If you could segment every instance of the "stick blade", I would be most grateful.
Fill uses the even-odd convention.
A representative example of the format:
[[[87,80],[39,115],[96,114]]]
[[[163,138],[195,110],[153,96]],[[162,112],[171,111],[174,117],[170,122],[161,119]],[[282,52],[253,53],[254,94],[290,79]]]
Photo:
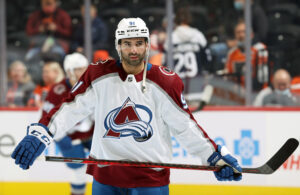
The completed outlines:
[[[291,138],[286,141],[286,142],[279,150],[279,151],[265,164],[273,170],[273,172],[277,170],[291,155],[297,148],[299,144],[299,142],[298,140],[294,138]]]
[[[245,173],[264,174],[271,174],[275,172],[291,155],[297,148],[299,144],[298,140],[294,138],[289,138],[284,144],[272,157],[272,158],[263,165],[259,167],[255,168],[242,168],[242,172]]]

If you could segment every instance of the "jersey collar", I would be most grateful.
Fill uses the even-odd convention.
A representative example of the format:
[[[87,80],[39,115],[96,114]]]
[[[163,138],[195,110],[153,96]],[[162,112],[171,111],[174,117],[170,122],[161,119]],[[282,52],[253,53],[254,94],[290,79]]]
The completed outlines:
[[[124,81],[125,81],[128,75],[124,70],[122,66],[122,64],[118,59],[116,63],[116,64],[119,69],[119,75],[123,82]],[[137,82],[138,82],[142,81],[143,77],[143,71],[141,71],[141,72],[135,75],[134,75]],[[148,63],[147,67],[147,71],[151,70],[152,66],[152,64]]]

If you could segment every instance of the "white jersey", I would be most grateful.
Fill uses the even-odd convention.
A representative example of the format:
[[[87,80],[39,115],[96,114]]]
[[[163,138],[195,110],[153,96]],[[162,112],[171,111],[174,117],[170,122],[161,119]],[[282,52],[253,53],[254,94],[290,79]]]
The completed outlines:
[[[201,73],[202,70],[207,68],[207,64],[211,61],[211,56],[210,51],[207,47],[207,41],[205,37],[202,32],[195,28],[188,26],[179,26],[175,28],[172,34],[173,55],[174,63],[174,71],[182,78],[192,78]],[[167,46],[168,44],[166,41],[165,45],[165,49],[168,50]]]
[[[44,103],[43,108],[42,117],[44,117],[56,106],[60,104],[63,100],[70,92],[72,88],[71,83],[70,85],[69,79],[63,79],[62,81],[53,85],[48,93]],[[73,140],[77,139],[86,140],[91,138],[93,133],[93,128],[94,122],[93,115],[91,115],[78,123],[73,127],[67,131],[66,130],[66,134],[60,133],[61,134],[55,136],[55,141],[60,141],[63,137],[67,135],[71,137]]]
[[[170,162],[172,158],[171,132],[184,146],[190,154],[200,157],[205,165],[207,160],[212,153],[216,150],[216,145],[207,135],[194,119],[182,95],[183,85],[179,77],[173,72],[169,71],[165,68],[151,65],[148,66],[146,86],[147,90],[144,94],[141,89],[142,73],[135,75],[126,74],[121,64],[113,60],[110,60],[103,63],[92,64],[73,88],[69,96],[61,106],[53,109],[47,117],[44,117],[39,121],[47,126],[55,137],[67,130],[89,115],[94,113],[95,125],[90,156],[97,159],[122,160],[157,162]]]

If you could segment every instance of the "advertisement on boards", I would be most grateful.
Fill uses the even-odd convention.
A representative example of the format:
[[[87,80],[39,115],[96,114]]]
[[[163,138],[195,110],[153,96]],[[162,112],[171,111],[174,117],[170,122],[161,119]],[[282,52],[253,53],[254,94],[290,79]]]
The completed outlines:
[[[265,163],[283,144],[290,137],[300,138],[300,131],[297,124],[300,119],[300,112],[278,111],[274,112],[268,111],[204,111],[193,114],[199,124],[217,144],[226,146],[231,153],[237,158],[242,167],[257,167]],[[47,162],[43,159],[38,159],[30,169],[25,171],[16,166],[10,156],[17,143],[25,136],[27,125],[39,119],[40,113],[36,111],[0,111],[0,124],[2,124],[0,132],[0,165],[2,169],[0,176],[0,181],[18,182],[20,181],[33,182],[37,181],[42,182],[62,182],[69,181],[73,173],[67,169],[64,163]],[[300,151],[298,148],[295,153],[290,157],[278,171],[271,175],[266,175],[244,174],[242,182],[233,183],[235,185],[277,186],[300,187],[299,179],[300,173]],[[180,170],[174,168],[171,172],[171,182],[175,184],[218,184],[212,172],[208,171]],[[190,164],[201,164],[200,159],[189,154],[182,146],[175,137],[172,137],[173,155],[173,163]],[[57,146],[53,142],[43,155],[61,156],[60,152]],[[231,183],[224,183],[224,185],[231,185]]]

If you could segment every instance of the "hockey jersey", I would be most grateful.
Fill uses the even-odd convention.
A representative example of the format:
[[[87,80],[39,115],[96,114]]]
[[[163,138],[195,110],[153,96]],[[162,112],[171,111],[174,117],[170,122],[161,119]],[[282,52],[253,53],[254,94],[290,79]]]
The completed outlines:
[[[180,141],[190,154],[200,157],[205,165],[207,160],[212,153],[216,150],[216,144],[210,139],[205,131],[199,126],[189,110],[182,94],[183,86],[181,79],[173,72],[163,67],[148,65],[146,85],[146,93],[141,91],[143,72],[136,75],[128,74],[124,71],[120,62],[113,60],[108,61],[91,64],[78,82],[72,89],[68,96],[61,105],[52,109],[48,115],[42,117],[40,122],[48,127],[55,138],[84,118],[93,113],[95,120],[95,125],[90,156],[96,159],[125,160],[156,162],[170,162],[172,158],[172,154],[171,133]],[[96,180],[104,184],[122,187],[138,187],[161,186],[169,184],[169,169],[158,170],[147,168],[141,168],[114,166],[103,167],[89,166],[88,173],[93,175]]]
[[[188,78],[192,78],[200,74],[203,70],[207,70],[209,63],[212,59],[211,53],[207,46],[207,41],[204,35],[198,29],[187,26],[178,26],[172,33],[173,54],[174,66],[174,70],[179,76],[179,77],[183,79]],[[168,50],[166,42],[165,49]]]
[[[61,103],[65,97],[67,97],[69,92],[70,92],[72,87],[68,79],[63,79],[62,81],[56,84],[54,84],[48,93],[42,108],[42,116],[41,118],[45,117],[53,108]],[[86,140],[90,139],[93,133],[93,120],[91,116],[90,116],[78,123],[73,127],[66,132],[66,134],[61,134],[61,136],[57,136],[55,140],[60,140],[63,136],[67,135],[71,137],[72,140],[78,139],[82,140]]]

